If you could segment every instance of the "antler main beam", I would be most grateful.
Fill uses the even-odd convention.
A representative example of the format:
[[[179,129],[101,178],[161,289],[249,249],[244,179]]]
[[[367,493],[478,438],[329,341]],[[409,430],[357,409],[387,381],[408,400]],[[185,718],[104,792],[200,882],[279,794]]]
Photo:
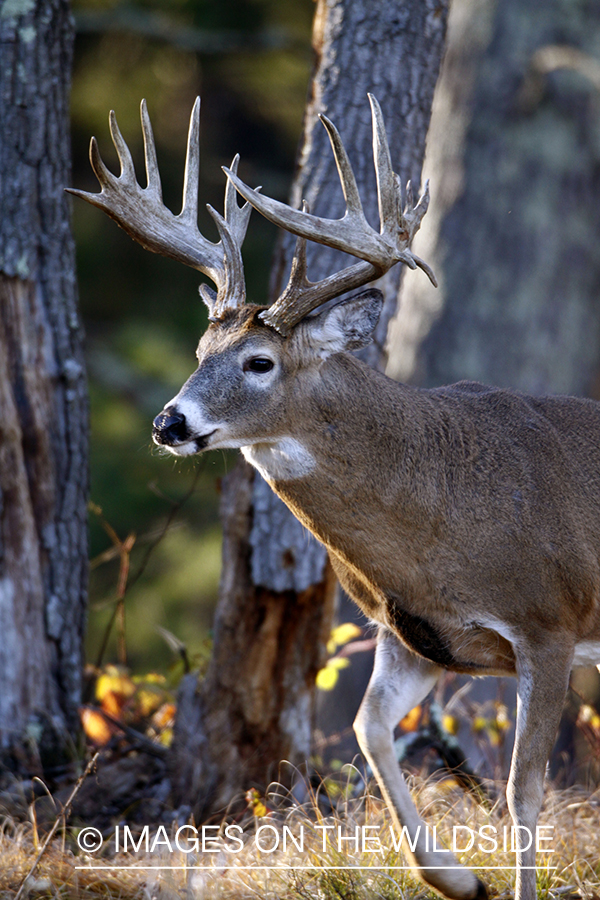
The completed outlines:
[[[147,185],[144,189],[138,184],[130,151],[121,134],[113,110],[109,117],[110,131],[118,156],[121,170],[119,176],[113,175],[102,161],[95,137],[90,140],[90,162],[101,187],[100,193],[91,193],[73,189],[69,191],[103,210],[121,226],[130,236],[145,248],[188,265],[208,276],[217,285],[217,296],[204,284],[200,292],[209,306],[213,317],[218,317],[226,309],[244,304],[246,295],[241,250],[251,211],[251,205],[238,206],[235,190],[228,182],[225,197],[225,214],[224,218],[209,205],[207,207],[219,231],[220,241],[216,244],[203,237],[198,228],[199,139],[200,98],[197,97],[191,114],[187,146],[182,211],[176,216],[163,204],[161,183],[153,134],[145,100],[141,104],[141,118],[144,144]],[[237,155],[232,162],[231,171],[236,174],[239,160]]]
[[[286,335],[303,317],[326,301],[347,291],[361,286],[381,276],[397,263],[402,262],[412,268],[421,267],[436,286],[435,277],[430,267],[410,250],[410,244],[419,227],[429,203],[428,184],[414,207],[410,181],[406,190],[406,204],[402,210],[402,189],[399,177],[393,172],[382,112],[375,97],[369,93],[373,127],[373,153],[376,173],[380,227],[379,233],[369,225],[365,217],[353,171],[338,131],[327,117],[319,116],[329,135],[346,203],[346,213],[341,219],[331,220],[312,215],[305,209],[300,211],[260,194],[244,184],[233,169],[223,169],[240,194],[268,219],[299,238],[287,287],[272,307],[261,314],[264,322]],[[310,282],[306,276],[305,249],[302,243],[307,239],[348,253],[363,260],[317,283]]]

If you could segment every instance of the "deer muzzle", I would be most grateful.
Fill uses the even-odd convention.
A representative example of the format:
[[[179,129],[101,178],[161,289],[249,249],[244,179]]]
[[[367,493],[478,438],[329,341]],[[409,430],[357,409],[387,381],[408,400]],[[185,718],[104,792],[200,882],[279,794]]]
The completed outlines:
[[[156,444],[171,446],[184,442],[188,439],[189,433],[186,418],[183,414],[178,412],[173,407],[167,407],[153,421],[152,437]]]

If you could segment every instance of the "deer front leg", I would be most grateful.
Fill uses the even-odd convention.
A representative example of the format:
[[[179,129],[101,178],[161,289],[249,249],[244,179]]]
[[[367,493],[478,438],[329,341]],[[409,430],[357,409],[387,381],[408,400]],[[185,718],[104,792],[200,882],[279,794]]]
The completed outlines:
[[[451,852],[435,852],[426,847],[425,825],[415,808],[395,755],[393,743],[393,728],[409,711],[423,700],[436,682],[442,670],[433,664],[413,654],[389,631],[380,629],[373,673],[353,727],[362,751],[372,769],[397,829],[406,826],[412,842],[419,835],[411,863],[415,865],[417,872],[425,882],[451,900],[480,900],[488,896],[485,887],[472,872],[460,866]]]
[[[539,635],[535,646],[522,646],[517,649],[517,709],[516,732],[507,791],[508,806],[515,828],[516,861],[517,867],[515,900],[536,900],[536,874],[535,865],[536,843],[536,827],[543,800],[543,785],[546,766],[557,733],[569,681],[573,652],[570,646],[562,646],[543,635]]]

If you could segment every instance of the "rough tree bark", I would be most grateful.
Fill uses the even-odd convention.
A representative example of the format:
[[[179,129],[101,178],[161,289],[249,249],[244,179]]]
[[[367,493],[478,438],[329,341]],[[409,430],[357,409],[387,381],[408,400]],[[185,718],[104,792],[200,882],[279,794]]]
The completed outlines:
[[[422,349],[425,380],[431,384],[467,377],[538,393],[551,392],[586,394],[599,391],[595,382],[600,365],[600,308],[597,301],[600,276],[598,237],[600,222],[600,147],[597,136],[598,76],[594,62],[600,28],[600,7],[594,2],[503,0],[497,4],[489,46],[481,60],[465,148],[463,192],[442,223],[441,238],[445,252],[444,277],[446,301],[443,313]]]
[[[193,675],[184,683],[180,697],[171,762],[171,778],[176,802],[195,804],[197,815],[221,809],[249,786],[264,787],[283,758],[299,764],[309,756],[316,673],[323,663],[324,641],[331,627],[334,584],[323,548],[309,536],[257,474],[242,461],[223,486],[224,553],[222,582],[214,633],[214,653],[206,676],[199,685]],[[313,35],[316,62],[309,95],[291,203],[307,199],[312,212],[334,218],[343,213],[343,200],[328,140],[316,114],[324,111],[338,126],[346,143],[369,220],[377,224],[377,209],[372,159],[370,113],[366,95],[369,90],[379,98],[384,112],[395,170],[418,186],[434,89],[442,54],[447,14],[447,0],[385,0],[374,9],[369,0],[318,0]],[[400,271],[398,266],[378,284],[385,294],[385,308],[375,344],[363,357],[371,364],[384,369],[387,325],[396,308]],[[309,275],[314,281],[345,264],[342,255],[321,246],[308,244]],[[272,294],[274,298],[284,285],[293,250],[293,239],[283,235],[274,265]]]
[[[78,729],[87,566],[86,509],[87,483],[87,400],[82,353],[82,335],[77,313],[74,253],[64,187],[70,183],[69,98],[73,29],[67,0],[6,0],[0,7],[0,210],[0,537],[0,761],[30,769],[54,766],[73,756]]]

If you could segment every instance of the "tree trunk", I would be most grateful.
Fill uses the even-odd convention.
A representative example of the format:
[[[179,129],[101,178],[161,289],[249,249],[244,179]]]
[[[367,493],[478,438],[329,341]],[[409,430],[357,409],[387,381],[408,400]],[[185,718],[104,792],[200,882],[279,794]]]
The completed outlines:
[[[87,486],[87,400],[82,353],[82,335],[77,313],[74,256],[65,186],[71,183],[68,104],[71,68],[72,24],[67,0],[6,0],[0,10],[0,120],[2,127],[0,154],[0,460],[0,758],[6,765],[28,769],[51,768],[73,757],[78,730],[87,565],[86,508]]]
[[[528,0],[502,0],[497,6],[490,43],[479,68],[472,114],[465,147],[463,192],[443,221],[445,308],[422,350],[426,383],[434,385],[462,378],[473,378],[537,393],[556,392],[584,395],[598,390],[596,383],[600,362],[600,255],[597,247],[600,228],[600,146],[597,139],[598,86],[588,75],[600,33],[600,7],[597,3],[554,0],[541,4]]]
[[[223,485],[224,550],[222,583],[214,633],[214,652],[206,677],[199,685],[193,675],[182,686],[171,761],[171,777],[176,802],[188,804],[193,797],[197,814],[204,816],[227,805],[237,795],[253,786],[264,787],[283,758],[297,765],[308,758],[315,697],[315,675],[324,662],[324,643],[332,624],[334,583],[323,547],[307,533],[256,472],[242,461]],[[342,196],[329,142],[316,114],[325,112],[337,125],[346,144],[370,222],[378,223],[371,143],[371,125],[367,91],[373,92],[382,103],[395,170],[418,186],[433,95],[443,47],[447,8],[446,0],[388,0],[379,4],[375,15],[369,0],[318,0],[313,36],[316,63],[310,90],[291,203],[297,206],[306,197],[312,212],[334,218],[344,213]],[[362,354],[371,365],[384,368],[387,326],[396,306],[401,267],[394,268],[378,285],[385,293],[385,307],[375,344]],[[316,280],[347,264],[343,255],[309,242],[308,251],[309,278]],[[295,239],[283,234],[274,266],[272,300],[282,289],[291,261]]]

